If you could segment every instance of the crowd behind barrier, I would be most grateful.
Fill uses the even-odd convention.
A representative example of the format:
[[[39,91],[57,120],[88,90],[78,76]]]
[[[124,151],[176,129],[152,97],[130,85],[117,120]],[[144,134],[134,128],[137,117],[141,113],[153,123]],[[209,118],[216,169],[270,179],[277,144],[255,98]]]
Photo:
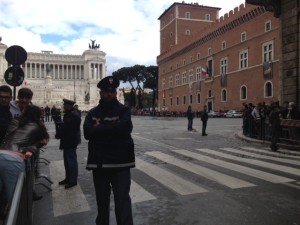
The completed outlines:
[[[34,178],[35,170],[35,161],[33,155],[32,157],[25,159],[25,174],[21,172],[19,175],[18,180],[16,184],[13,197],[11,202],[7,202],[7,209],[4,213],[4,219],[2,222],[0,219],[0,224],[9,225],[32,225],[33,223],[32,217],[33,193]]]

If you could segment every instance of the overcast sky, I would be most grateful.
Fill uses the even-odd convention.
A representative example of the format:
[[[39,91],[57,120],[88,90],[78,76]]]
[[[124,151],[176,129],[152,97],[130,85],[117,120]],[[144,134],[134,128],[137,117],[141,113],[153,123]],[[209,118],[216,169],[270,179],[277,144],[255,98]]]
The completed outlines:
[[[59,54],[76,54],[80,55],[87,49],[91,39],[96,41],[100,45],[100,49],[106,53],[107,67],[107,75],[120,68],[126,66],[132,66],[136,64],[147,65],[156,65],[156,57],[159,53],[159,22],[158,17],[170,6],[175,2],[171,0],[87,0],[83,1],[73,0],[53,0],[49,1],[41,0],[0,0],[0,35],[2,38],[2,42],[8,46],[15,45],[23,46],[27,52],[40,52],[44,50],[52,51]],[[186,3],[197,2],[202,5],[222,8],[220,12],[220,17],[246,1],[244,0],[201,0],[197,1],[185,1]]]

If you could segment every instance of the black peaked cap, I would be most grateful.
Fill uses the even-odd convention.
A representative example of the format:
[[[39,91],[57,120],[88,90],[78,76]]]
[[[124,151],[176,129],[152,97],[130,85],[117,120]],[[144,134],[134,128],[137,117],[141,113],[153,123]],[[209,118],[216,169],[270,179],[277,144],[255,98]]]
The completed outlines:
[[[100,90],[107,91],[113,91],[118,87],[120,83],[118,79],[117,79],[112,76],[108,76],[99,81],[99,84],[98,82],[97,86]]]

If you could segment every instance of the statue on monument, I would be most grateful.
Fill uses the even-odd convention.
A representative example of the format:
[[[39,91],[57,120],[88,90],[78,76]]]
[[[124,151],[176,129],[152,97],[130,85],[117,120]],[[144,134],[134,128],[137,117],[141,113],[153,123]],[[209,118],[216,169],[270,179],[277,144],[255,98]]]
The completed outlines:
[[[100,46],[100,44],[96,44],[96,42],[95,44],[96,40],[91,40],[91,44],[90,42],[89,47],[91,49],[98,49]]]

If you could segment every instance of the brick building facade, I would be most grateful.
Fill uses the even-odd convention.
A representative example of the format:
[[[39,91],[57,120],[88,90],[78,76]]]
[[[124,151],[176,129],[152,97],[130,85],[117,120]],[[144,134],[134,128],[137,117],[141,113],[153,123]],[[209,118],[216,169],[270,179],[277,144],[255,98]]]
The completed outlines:
[[[241,109],[243,102],[253,103],[264,102],[268,103],[279,100],[280,84],[279,77],[281,48],[280,25],[280,20],[274,16],[263,7],[246,4],[242,4],[218,19],[219,8],[203,6],[196,3],[188,4],[183,2],[173,4],[159,17],[160,23],[160,54],[157,58],[159,69],[158,96],[158,110],[163,111],[186,111],[188,105],[192,105],[193,111],[201,111],[204,105],[208,105],[209,109],[216,111],[234,109]]]

